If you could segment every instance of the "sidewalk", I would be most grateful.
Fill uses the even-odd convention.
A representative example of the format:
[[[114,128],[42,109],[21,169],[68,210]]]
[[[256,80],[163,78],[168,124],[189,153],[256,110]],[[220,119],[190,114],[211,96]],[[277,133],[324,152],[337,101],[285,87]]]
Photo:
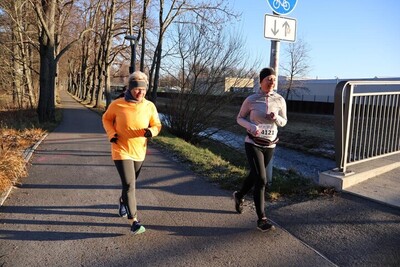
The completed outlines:
[[[355,173],[340,179],[344,180],[349,179],[353,179],[354,184],[342,190],[346,192],[360,196],[395,207],[400,208],[400,154],[393,155],[362,163],[349,167],[349,171]]]
[[[29,176],[21,181],[21,187],[15,188],[0,209],[0,266],[322,266],[384,265],[393,267],[400,263],[398,248],[400,241],[400,210],[346,194],[333,197],[322,197],[315,200],[282,205],[278,203],[267,206],[267,214],[277,225],[277,230],[265,233],[256,230],[256,215],[250,201],[246,201],[245,211],[242,215],[235,214],[231,193],[221,189],[193,173],[167,153],[151,146],[137,184],[139,217],[147,230],[143,235],[130,236],[127,220],[117,216],[117,203],[120,191],[119,179],[110,156],[110,147],[101,124],[101,118],[75,101],[65,92],[60,92],[64,110],[63,121],[58,128],[47,136],[34,152],[29,169]]]
[[[372,160],[355,164],[348,167],[346,175],[333,169],[320,173],[319,179],[319,183],[326,186],[335,187],[338,191],[342,190],[345,192],[359,196],[398,208],[400,208],[400,153]]]

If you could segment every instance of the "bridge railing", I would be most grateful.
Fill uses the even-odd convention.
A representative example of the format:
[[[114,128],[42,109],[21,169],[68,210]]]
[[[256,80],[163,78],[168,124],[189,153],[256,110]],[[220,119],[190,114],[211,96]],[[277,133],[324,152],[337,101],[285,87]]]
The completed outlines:
[[[400,81],[342,81],[336,85],[335,94],[334,112],[335,118],[335,148],[336,166],[339,172],[346,174],[348,166],[375,159],[395,154],[400,152]]]

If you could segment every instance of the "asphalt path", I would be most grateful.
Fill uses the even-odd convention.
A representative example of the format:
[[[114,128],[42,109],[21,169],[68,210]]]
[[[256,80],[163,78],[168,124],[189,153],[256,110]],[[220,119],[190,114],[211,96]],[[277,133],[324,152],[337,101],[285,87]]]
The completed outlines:
[[[20,187],[14,188],[0,210],[0,266],[336,266],[398,266],[400,262],[400,210],[346,194],[323,197],[303,202],[267,204],[267,215],[277,226],[275,231],[263,233],[256,230],[256,217],[251,200],[246,200],[244,213],[240,215],[235,213],[230,193],[207,181],[206,177],[196,175],[167,152],[153,146],[149,148],[147,157],[137,184],[139,218],[147,230],[141,235],[131,235],[128,221],[117,216],[117,204],[120,192],[120,181],[110,156],[110,147],[101,124],[101,118],[75,101],[65,92],[61,92],[63,111],[63,121],[56,130],[48,135],[35,150],[28,168],[29,176],[22,179]]]

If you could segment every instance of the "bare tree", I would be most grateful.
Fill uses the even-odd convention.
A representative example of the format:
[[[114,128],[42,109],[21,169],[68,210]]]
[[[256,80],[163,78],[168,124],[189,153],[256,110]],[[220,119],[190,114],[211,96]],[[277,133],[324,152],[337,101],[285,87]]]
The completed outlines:
[[[253,87],[253,78],[248,74],[253,73],[247,61],[248,56],[243,52],[243,41],[239,35],[229,36],[223,33],[223,30],[209,27],[208,22],[200,18],[195,26],[188,24],[177,25],[176,42],[171,45],[175,48],[176,55],[170,64],[179,65],[180,69],[175,73],[169,73],[177,81],[181,91],[168,101],[165,117],[170,131],[175,135],[193,143],[198,142],[235,123],[235,118],[221,119],[221,114],[227,106],[231,104],[233,98],[239,94],[225,89],[227,79],[233,80],[231,87]]]
[[[122,51],[128,47],[123,45],[123,36],[127,34],[131,28],[130,23],[127,23],[127,13],[131,17],[132,9],[130,5],[134,1],[122,0],[108,0],[104,1],[90,0],[82,13],[85,14],[83,23],[88,27],[93,29],[92,34],[84,36],[85,42],[81,42],[81,58],[77,60],[81,62],[81,70],[77,77],[81,78],[79,83],[72,82],[70,90],[74,90],[74,84],[79,84],[80,88],[78,91],[83,94],[79,97],[89,104],[95,107],[103,106],[103,95],[105,96],[106,102],[106,108],[111,102],[111,91],[110,93],[112,71],[114,62],[117,57],[121,56],[126,59],[126,57]],[[73,79],[75,76],[68,76]]]
[[[104,30],[105,35],[104,42],[104,51],[102,56],[102,60],[104,63],[104,68],[103,72],[104,76],[104,87],[103,87],[99,88],[99,96],[97,99],[96,107],[100,105],[101,97],[104,88],[104,94],[106,98],[106,109],[111,102],[111,93],[110,89],[111,85],[111,75],[112,65],[115,59],[121,52],[124,47],[114,42],[115,39],[122,40],[122,35],[126,35],[126,32],[132,27],[126,28],[126,21],[125,12],[121,12],[126,9],[127,5],[127,1],[120,1],[112,0],[110,3],[110,7],[107,12],[105,25]],[[132,10],[130,5],[129,13],[131,14]]]
[[[9,0],[5,0],[0,3],[0,8],[3,12],[1,17],[3,26],[1,40],[1,50],[6,56],[1,58],[6,61],[1,63],[1,68],[4,72],[2,74],[3,80],[10,79],[10,85],[4,88],[11,88],[12,92],[14,105],[23,108],[27,102],[32,109],[36,104],[36,94],[34,84],[34,80],[36,76],[35,71],[36,67],[33,53],[33,49],[36,45],[32,38],[34,34],[33,28],[32,10],[26,1],[18,0],[13,1]],[[6,60],[11,58],[11,61]]]
[[[228,0],[209,1],[181,0],[179,1],[175,0],[171,1],[166,4],[164,0],[159,0],[158,11],[158,27],[157,40],[155,43],[154,53],[152,56],[152,62],[149,73],[150,81],[148,94],[151,94],[151,99],[155,102],[157,97],[157,93],[160,74],[161,62],[163,55],[163,47],[165,34],[168,28],[180,17],[180,21],[177,23],[189,24],[194,25],[196,22],[192,18],[200,17],[209,23],[207,27],[211,26],[215,28],[221,27],[224,23],[232,18],[238,16],[227,8]],[[192,14],[192,16],[187,16],[182,19],[184,14]]]
[[[301,80],[295,78],[305,77],[308,73],[310,69],[309,60],[309,52],[311,51],[308,44],[301,39],[300,39],[293,43],[289,43],[284,52],[285,63],[280,65],[283,73],[287,76],[287,80],[283,83],[280,89],[282,91],[285,93],[285,99],[288,100],[291,92],[292,93],[298,90],[307,90],[302,85]]]
[[[58,38],[58,32],[61,26],[56,23],[63,20],[58,20],[58,16],[61,16],[62,10],[59,5],[65,6],[72,5],[74,1],[68,1],[64,4],[57,0],[45,0],[41,1],[31,1],[38,18],[39,36],[40,71],[40,86],[39,101],[37,109],[38,113],[39,122],[55,121],[55,88],[57,64],[64,53],[69,50],[74,43],[81,39],[87,30],[80,33],[79,37],[69,43],[61,49],[56,48],[59,43]]]

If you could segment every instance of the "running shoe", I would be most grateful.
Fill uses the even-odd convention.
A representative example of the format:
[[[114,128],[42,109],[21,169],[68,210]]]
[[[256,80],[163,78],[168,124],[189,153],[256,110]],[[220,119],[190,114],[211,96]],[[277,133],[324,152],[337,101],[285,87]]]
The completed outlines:
[[[135,235],[140,234],[145,232],[145,227],[141,225],[138,221],[134,221],[131,227],[131,233]]]
[[[235,209],[240,215],[243,211],[243,207],[244,199],[242,198],[238,198],[237,195],[238,192],[236,190],[233,194],[233,198],[235,203]]]
[[[265,218],[258,220],[257,223],[257,229],[258,229],[262,232],[266,232],[270,230],[275,230],[275,226],[271,225],[273,224],[268,223],[267,219]]]

